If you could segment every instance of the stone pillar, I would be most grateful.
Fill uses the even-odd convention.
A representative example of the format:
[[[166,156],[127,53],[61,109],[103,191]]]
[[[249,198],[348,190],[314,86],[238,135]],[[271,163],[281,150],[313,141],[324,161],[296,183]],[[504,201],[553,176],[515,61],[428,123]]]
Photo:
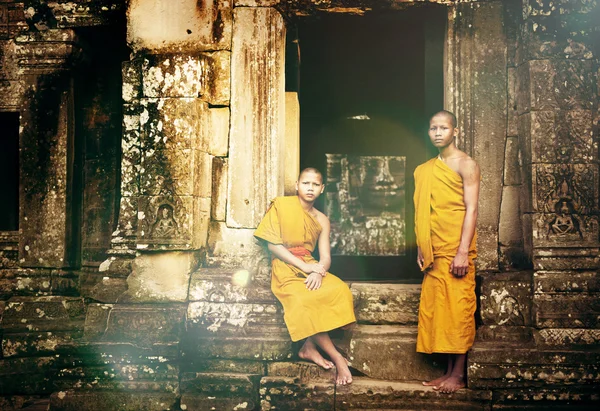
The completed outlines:
[[[255,228],[264,214],[270,200],[284,192],[284,162],[285,96],[285,69],[284,65],[285,47],[285,28],[283,18],[279,12],[272,8],[256,7],[236,7],[234,11],[234,21],[232,51],[231,125],[227,213],[227,226],[239,228]]]
[[[517,52],[517,109],[526,184],[522,203],[523,219],[526,231],[532,233],[528,247],[531,251],[535,270],[595,269],[599,266],[598,217],[598,160],[597,129],[594,124],[598,117],[598,100],[596,78],[598,67],[598,57],[594,48],[594,32],[598,25],[598,7],[576,3],[563,4],[557,8],[531,1],[524,1],[520,43]]]
[[[79,249],[80,212],[77,207],[80,190],[74,186],[77,179],[75,174],[81,172],[73,167],[79,160],[74,148],[73,95],[72,63],[77,60],[79,53],[76,36],[72,30],[49,30],[18,36],[15,40],[19,57],[19,68],[24,86],[21,109],[20,158],[20,227],[19,262],[22,267],[70,267],[78,265]]]
[[[446,85],[445,106],[456,114],[458,118],[461,137],[458,142],[459,147],[473,157],[480,165],[482,178],[479,204],[478,231],[478,270],[498,270],[498,220],[502,191],[503,160],[506,134],[507,97],[506,58],[506,40],[503,25],[503,4],[500,0],[488,2],[461,4],[449,8],[449,21],[446,51]]]

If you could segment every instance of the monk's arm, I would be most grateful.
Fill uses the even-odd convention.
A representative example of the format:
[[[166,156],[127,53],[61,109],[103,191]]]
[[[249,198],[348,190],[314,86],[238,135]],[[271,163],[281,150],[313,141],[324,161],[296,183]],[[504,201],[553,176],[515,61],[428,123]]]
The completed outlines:
[[[328,218],[324,215],[321,215],[319,221],[322,228],[318,241],[319,256],[320,258],[319,263],[326,271],[330,269],[331,263],[331,258],[330,235],[330,223]]]
[[[322,275],[324,275],[326,270],[317,268],[318,264],[308,264],[298,257],[294,256],[288,249],[281,244],[275,244],[268,242],[268,248],[271,253],[280,260],[297,268],[305,273],[309,274],[313,272],[317,272]]]
[[[463,180],[463,198],[466,210],[462,228],[461,236],[457,254],[451,267],[454,274],[461,276],[466,275],[468,268],[468,252],[475,233],[478,213],[478,201],[480,185],[480,172],[479,167],[475,161],[468,157],[460,163],[459,171]]]

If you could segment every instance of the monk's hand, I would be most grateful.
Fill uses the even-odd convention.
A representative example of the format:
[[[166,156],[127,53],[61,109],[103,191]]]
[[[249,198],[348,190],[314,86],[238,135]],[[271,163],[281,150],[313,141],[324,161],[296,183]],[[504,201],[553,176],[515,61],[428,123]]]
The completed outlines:
[[[422,269],[423,271],[424,258],[421,250],[419,246],[417,250],[418,251],[417,260],[418,265],[421,271]]]
[[[322,277],[320,274],[313,272],[305,279],[304,283],[306,284],[306,288],[310,290],[316,290],[320,288],[321,287]]]
[[[307,264],[305,268],[304,272],[310,275],[312,273],[316,273],[323,277],[326,275],[326,271],[323,265],[316,263],[312,264]]]
[[[450,271],[454,276],[459,277],[463,277],[467,274],[468,270],[469,263],[468,258],[468,253],[461,252],[459,251],[453,260],[450,266]]]

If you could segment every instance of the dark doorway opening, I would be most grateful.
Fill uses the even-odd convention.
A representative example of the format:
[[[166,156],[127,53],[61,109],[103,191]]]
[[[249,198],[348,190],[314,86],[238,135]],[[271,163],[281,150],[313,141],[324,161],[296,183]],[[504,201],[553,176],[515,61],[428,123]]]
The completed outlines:
[[[0,174],[3,178],[2,199],[0,202],[0,231],[17,231],[19,228],[19,123],[19,112],[0,112],[0,154]]]
[[[286,89],[299,91],[301,143],[300,148],[301,168],[315,166],[325,173],[327,169],[326,154],[339,154],[343,156],[394,156],[404,159],[402,212],[404,249],[396,255],[381,256],[369,255],[333,255],[332,272],[347,280],[416,282],[423,278],[416,267],[416,249],[414,235],[414,213],[412,199],[414,184],[412,177],[415,167],[435,155],[427,136],[428,119],[432,113],[443,108],[443,53],[446,30],[447,8],[437,5],[414,7],[399,11],[372,12],[361,16],[330,13],[301,19],[289,32],[288,44],[299,44],[299,53],[288,52]],[[321,211],[327,205],[324,194],[316,205]],[[331,182],[325,190],[336,190],[338,182]]]

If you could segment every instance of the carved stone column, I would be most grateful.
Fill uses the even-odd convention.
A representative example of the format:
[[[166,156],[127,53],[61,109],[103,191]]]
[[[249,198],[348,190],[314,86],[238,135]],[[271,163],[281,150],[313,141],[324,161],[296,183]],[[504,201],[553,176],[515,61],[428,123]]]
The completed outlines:
[[[20,160],[20,233],[19,260],[21,267],[70,267],[78,264],[79,246],[80,212],[77,208],[79,191],[74,185],[76,179],[74,166],[78,160],[74,148],[73,95],[72,64],[79,59],[80,50],[73,30],[49,30],[42,32],[25,34],[15,39],[24,88],[21,107]]]
[[[507,110],[506,42],[503,24],[503,5],[501,1],[489,1],[477,3],[459,4],[449,8],[449,21],[446,51],[445,106],[457,115],[461,132],[458,145],[479,163],[482,175],[479,208],[478,227],[478,270],[498,270],[498,220],[502,191],[502,182]]]

